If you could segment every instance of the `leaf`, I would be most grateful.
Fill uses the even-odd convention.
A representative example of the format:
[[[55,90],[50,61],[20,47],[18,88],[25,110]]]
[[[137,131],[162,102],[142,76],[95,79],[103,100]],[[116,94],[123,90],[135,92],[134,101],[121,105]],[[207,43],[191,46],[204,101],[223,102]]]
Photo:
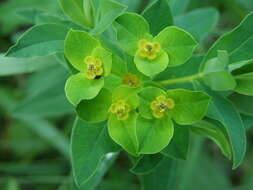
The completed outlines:
[[[92,12],[91,1],[89,0],[70,0],[72,1],[66,0],[59,0],[59,2],[65,14],[75,22],[80,25],[85,27],[90,28],[93,26],[93,21],[91,17]]]
[[[175,25],[185,30],[194,36],[194,37],[197,41],[202,42],[213,30],[218,22],[219,16],[219,14],[217,10],[213,8],[200,8],[202,9],[197,9],[187,13],[180,15],[175,18]],[[198,19],[202,17],[201,21]]]
[[[174,131],[174,127],[173,123],[171,119],[167,117],[164,117],[160,119],[151,119],[153,120],[146,119],[140,116],[137,119],[137,130],[136,128],[138,143],[139,141],[139,154],[154,154],[159,152],[168,145],[173,135]]]
[[[67,36],[64,43],[65,43],[64,52],[67,58],[70,62],[77,70],[81,71],[85,71],[85,67],[84,60],[86,56],[91,56],[93,51],[96,47],[100,46],[99,42],[93,37],[91,35],[84,31],[71,30],[67,35]]]
[[[80,188],[76,187],[70,190],[82,190],[91,189],[91,190],[96,188],[101,182],[102,181],[104,176],[105,176],[107,171],[108,171],[115,161],[118,155],[118,153],[107,153],[101,160],[93,176],[86,182],[82,185],[81,184]]]
[[[87,100],[92,99],[98,95],[104,84],[104,80],[103,78],[92,80],[86,79],[84,73],[78,73],[69,77],[66,83],[65,88],[66,95],[69,101],[74,105],[80,104],[81,100]]]
[[[96,124],[89,124],[77,119],[74,126],[72,133],[71,140],[71,159],[74,178],[77,185],[80,186],[85,183],[89,181],[96,173],[101,165],[103,161],[102,160],[107,158],[108,153],[116,152],[120,149],[113,143],[107,132],[107,128],[104,123]]]
[[[237,84],[234,91],[238,93],[250,96],[253,96],[253,73],[247,73],[243,74],[235,76],[236,82]]]
[[[137,114],[134,112],[130,112],[127,120],[118,120],[114,114],[111,114],[108,121],[108,126],[109,134],[114,141],[118,144],[125,150],[129,153],[134,156],[138,156],[138,144],[136,130],[136,126]]]
[[[164,155],[168,157],[170,157],[178,159],[186,160],[187,158],[188,151],[189,145],[190,136],[188,127],[184,126],[181,126],[174,124],[174,134],[170,142],[161,152]]]
[[[141,16],[137,14],[133,13],[124,13],[123,15],[119,16],[116,20],[113,25],[116,31],[117,39],[120,44],[121,48],[125,51],[130,55],[134,56],[137,50],[138,46],[138,41],[145,38],[145,37],[149,32],[149,25],[147,21]]]
[[[53,56],[49,56],[36,58],[15,58],[0,56],[0,68],[1,66],[0,72],[0,76],[16,75],[19,74],[29,73],[45,69],[56,65],[57,63],[54,57]]]
[[[216,55],[217,50],[226,50],[228,53],[230,57],[230,63],[238,62],[244,60],[248,60],[253,58],[250,46],[252,46],[253,40],[253,21],[253,13],[251,13],[242,21],[240,25],[230,32],[227,33],[218,39],[208,51],[206,55],[203,60],[203,64],[204,63],[208,60],[215,57]]]
[[[131,109],[135,109],[137,108],[139,104],[139,100],[137,94],[139,89],[138,88],[134,88],[124,85],[120,85],[122,86],[118,86],[115,90],[114,88],[112,95],[112,99],[113,103],[118,101],[119,100],[123,100],[130,105]]]
[[[113,22],[116,18],[122,14],[123,14],[127,7],[122,4],[121,4],[116,1],[112,0],[98,0],[98,5],[95,5],[96,9],[99,10],[96,14],[96,18],[100,18],[96,21],[95,26],[95,27],[91,32],[96,35],[100,34],[106,30]]]
[[[164,50],[168,53],[169,57],[169,65],[167,66],[177,66],[182,64],[186,62],[192,55],[197,43],[190,34],[181,29],[178,28],[174,26],[170,26],[172,27],[167,27],[158,34],[155,38],[161,45]]]
[[[231,159],[232,156],[230,144],[226,136],[227,135],[222,132],[225,131],[221,128],[225,128],[218,122],[216,122],[212,120],[203,120],[193,124],[190,130],[199,135],[204,136],[212,140],[221,150],[224,155],[225,156],[230,159]]]
[[[163,159],[163,158],[162,154],[155,154],[151,155],[144,155],[137,160],[137,161],[131,169],[130,171],[137,175],[143,175],[148,174],[156,169],[159,165]]]
[[[173,18],[171,12],[171,10],[169,4],[169,0],[158,0],[154,1],[146,8],[142,14],[146,20],[147,20],[150,25],[151,34],[156,35],[167,26],[173,25]],[[158,18],[160,19],[157,19]]]
[[[240,116],[238,112],[231,102],[215,92],[208,89],[195,82],[195,88],[198,89],[205,90],[212,98],[209,108],[207,116],[212,119],[216,120],[220,122],[224,125],[225,128],[231,144],[233,159],[233,168],[237,168],[239,166],[243,159],[245,155],[246,147],[246,142],[245,129]]]
[[[239,112],[249,116],[253,116],[253,98],[252,96],[248,96],[236,93],[234,93],[229,96],[229,100],[232,101],[236,108]]]
[[[151,77],[152,77],[163,71],[167,68],[169,61],[169,59],[167,54],[165,51],[161,51],[156,59],[152,60],[144,59],[138,55],[138,53],[136,54],[134,58],[134,62],[136,65],[137,69],[145,75]]]
[[[63,25],[55,24],[44,24],[42,25],[37,25],[33,27],[24,33],[20,38],[15,45],[10,48],[6,54],[6,56],[12,57],[23,58],[41,56],[45,56],[54,54],[58,52],[63,51],[64,43],[65,36],[66,36],[69,29],[69,28]]]
[[[211,72],[204,75],[203,79],[206,85],[208,85],[212,90],[219,91],[224,91],[233,90],[236,86],[237,85],[236,82],[233,77],[229,72],[225,71],[218,71],[214,72]]]
[[[172,160],[172,159],[165,157],[164,158],[156,169],[152,172],[146,175],[142,175],[140,176],[142,185],[142,189],[149,190],[153,190],[157,189],[168,190],[172,188],[170,187],[175,187],[177,179],[175,173],[175,172],[177,168],[175,161]]]
[[[90,122],[101,122],[107,119],[108,118],[109,110],[110,107],[112,103],[112,99],[110,91],[103,89],[100,92],[94,99],[90,100],[85,100],[81,101],[78,105],[76,109],[78,116],[85,121]]]
[[[236,86],[236,82],[234,78],[228,69],[229,59],[227,51],[219,50],[218,52],[218,56],[207,61],[202,70],[204,83],[209,86],[212,90],[221,91],[233,90]]]
[[[7,35],[12,32],[16,30],[19,27],[30,23],[28,23],[17,15],[16,13],[18,9],[27,8],[27,7],[32,8],[34,8],[46,11],[50,13],[58,14],[60,10],[58,6],[58,2],[57,1],[45,0],[41,1],[37,0],[21,0],[23,1],[15,0],[7,0],[9,1],[1,2],[0,9],[1,14],[0,17],[0,22],[3,27],[0,28],[0,35]]]
[[[170,0],[170,4],[173,15],[174,16],[180,15],[181,14],[185,12],[190,2],[190,0],[180,0],[182,1],[174,0]]]
[[[202,119],[206,114],[209,104],[210,100],[210,96],[203,92],[197,91],[193,91],[182,89],[176,89],[174,90],[169,90],[167,91],[168,97],[173,99],[175,103],[175,107],[173,109],[169,110],[169,114],[171,114],[173,119],[175,120],[175,122],[181,125],[189,125]]]

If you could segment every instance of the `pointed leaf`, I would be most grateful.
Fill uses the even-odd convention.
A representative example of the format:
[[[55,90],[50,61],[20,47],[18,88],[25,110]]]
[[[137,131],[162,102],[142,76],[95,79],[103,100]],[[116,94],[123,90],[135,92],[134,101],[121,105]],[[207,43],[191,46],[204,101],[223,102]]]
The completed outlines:
[[[71,140],[71,157],[73,172],[74,177],[75,181],[79,186],[89,181],[95,175],[98,170],[103,158],[106,158],[108,153],[115,152],[119,150],[118,146],[115,145],[111,139],[108,134],[106,125],[102,123],[98,124],[89,124],[77,119],[74,126],[72,133]]]

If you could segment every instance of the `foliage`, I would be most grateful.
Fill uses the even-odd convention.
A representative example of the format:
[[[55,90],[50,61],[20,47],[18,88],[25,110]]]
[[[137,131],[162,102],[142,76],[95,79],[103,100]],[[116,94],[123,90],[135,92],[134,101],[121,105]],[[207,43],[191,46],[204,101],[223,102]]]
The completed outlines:
[[[222,154],[231,161],[234,169],[242,165],[246,151],[246,131],[253,123],[253,112],[249,106],[252,101],[253,90],[252,85],[253,78],[252,61],[253,13],[249,13],[238,26],[222,35],[208,49],[207,39],[216,26],[219,16],[218,11],[214,8],[201,8],[185,12],[190,5],[190,0],[184,0],[180,4],[175,0],[153,0],[139,12],[137,7],[132,1],[98,0],[60,0],[51,11],[46,11],[44,4],[37,8],[28,3],[29,8],[22,8],[17,13],[33,26],[21,35],[14,45],[5,54],[0,56],[0,76],[5,76],[35,72],[36,73],[28,77],[27,88],[23,93],[28,96],[21,101],[18,95],[4,90],[0,92],[0,105],[6,114],[14,120],[14,126],[24,126],[33,134],[27,136],[21,129],[21,139],[31,138],[34,133],[39,137],[33,145],[44,151],[47,147],[43,141],[55,148],[67,161],[71,161],[72,177],[67,179],[73,185],[63,184],[59,189],[104,189],[102,179],[122,151],[127,155],[132,164],[131,172],[139,177],[143,188],[147,190],[158,189],[187,189],[192,171],[197,167],[195,162],[203,155],[206,159],[198,162],[205,166],[208,159],[206,153],[199,154],[202,142],[195,135],[206,137],[216,144]],[[71,134],[70,145],[70,157],[68,147],[69,141],[63,133],[54,127],[56,121],[66,115],[71,124],[76,116]],[[19,189],[16,181],[12,179],[6,183],[6,189]],[[181,181],[180,185],[175,183],[176,176],[172,171],[178,171]],[[14,148],[20,156],[31,150]],[[191,137],[195,137],[193,151],[189,151],[191,144]],[[19,23],[12,22],[8,28],[15,28]],[[13,0],[2,7],[16,5]],[[249,7],[247,3],[241,0],[240,5]],[[197,184],[191,184],[192,188],[197,189]],[[180,167],[178,163],[184,163],[186,167]],[[229,189],[228,183],[221,186]],[[198,169],[200,173],[205,171]],[[212,173],[216,172],[209,168]]]

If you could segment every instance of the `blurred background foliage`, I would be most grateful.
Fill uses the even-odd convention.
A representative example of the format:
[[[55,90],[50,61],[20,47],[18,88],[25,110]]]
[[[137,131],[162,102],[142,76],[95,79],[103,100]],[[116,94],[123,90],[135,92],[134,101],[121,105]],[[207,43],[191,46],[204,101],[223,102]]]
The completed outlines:
[[[55,55],[42,58],[25,59],[1,59],[0,66],[0,184],[0,190],[59,190],[78,189],[73,186],[71,175],[69,152],[69,139],[72,126],[75,118],[74,111],[65,98],[64,89],[64,84],[68,74],[64,67],[61,55]],[[223,158],[216,145],[205,139],[193,136],[189,155],[187,161],[174,161],[168,158],[162,161],[168,168],[157,166],[151,174],[137,177],[129,171],[131,165],[125,153],[121,153],[111,169],[105,175],[101,183],[96,183],[82,189],[87,190],[91,189],[104,190],[123,190],[128,189],[137,190],[142,188],[146,190],[159,189],[198,190],[249,190],[253,189],[253,133],[252,124],[249,119],[248,128],[248,146],[247,153],[244,163],[236,170],[231,170],[231,164]],[[35,23],[41,23],[49,16],[64,16],[56,0],[0,0],[0,56],[15,42],[22,33]],[[212,7],[218,10],[220,16],[217,25],[212,30],[208,37],[203,37],[203,42],[198,49],[198,53],[203,53],[217,38],[237,25],[253,8],[253,0],[170,0],[173,14],[176,20],[194,10],[207,7]],[[128,5],[130,11],[141,12],[150,1],[146,0],[117,0]],[[195,22],[189,23],[189,27],[194,24],[199,24],[205,22],[200,18],[196,18]],[[246,108],[245,117],[253,116],[253,110]],[[13,65],[12,71],[3,69],[6,64]],[[37,11],[41,12],[40,18],[34,16]],[[22,74],[24,69],[28,73]],[[157,183],[153,183],[155,179],[158,179]],[[140,181],[144,182],[141,188]]]

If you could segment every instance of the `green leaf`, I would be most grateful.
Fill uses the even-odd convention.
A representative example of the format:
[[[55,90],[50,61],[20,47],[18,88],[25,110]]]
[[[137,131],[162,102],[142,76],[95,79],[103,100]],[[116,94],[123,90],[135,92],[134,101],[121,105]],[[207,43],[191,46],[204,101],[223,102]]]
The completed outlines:
[[[231,145],[233,158],[233,168],[235,168],[239,166],[243,159],[245,154],[246,148],[246,140],[245,129],[240,116],[238,112],[231,102],[215,92],[210,90],[209,89],[204,87],[197,83],[195,83],[196,90],[197,89],[205,90],[212,98],[212,100],[210,104],[207,116],[222,123],[224,126],[229,137]]]
[[[177,175],[175,175],[175,171],[177,171],[177,167],[175,162],[174,160],[170,158],[164,157],[164,158],[156,169],[150,173],[146,175],[142,175],[140,176],[142,185],[142,189],[149,190],[156,190],[154,189],[161,190],[170,190],[172,186],[173,187],[176,187]]]
[[[164,50],[168,53],[169,57],[169,65],[167,66],[177,66],[182,64],[186,62],[192,55],[197,43],[191,35],[183,30],[174,26],[170,26],[172,27],[167,27],[158,34],[155,38],[161,45]]]
[[[162,95],[166,95],[166,92],[161,89],[154,87],[149,87],[142,89],[138,94],[140,98],[140,102],[139,111],[141,116],[148,119],[153,119],[153,115],[152,111],[150,107],[151,102],[155,100],[158,96]]]
[[[113,114],[111,114],[109,118],[108,125],[109,134],[114,141],[118,144],[125,150],[129,153],[134,156],[138,156],[138,144],[136,130],[136,126],[137,114],[134,112],[130,112],[129,114],[129,118],[126,120],[118,120],[116,116]]]
[[[233,93],[233,94],[229,96],[229,100],[231,100],[240,113],[242,113],[249,116],[253,116],[253,98],[252,96],[248,96],[236,93]]]
[[[173,18],[171,12],[171,10],[169,4],[169,0],[157,0],[153,2],[152,2],[144,11],[142,14],[147,21],[149,22],[150,26],[151,34],[156,35],[167,26],[173,25]]]
[[[235,90],[236,92],[242,94],[250,96],[253,96],[253,73],[246,73],[244,74],[243,74],[235,76],[236,82],[237,84]]]
[[[181,1],[175,0],[170,0],[170,4],[173,15],[174,16],[180,15],[181,14],[185,12],[190,2],[190,0],[179,0]]]
[[[174,134],[168,146],[167,146],[160,152],[164,155],[168,157],[185,160],[187,159],[188,150],[189,146],[189,139],[190,141],[189,134],[189,128],[186,126],[181,126],[174,124]]]
[[[153,60],[144,59],[139,56],[138,53],[135,55],[134,59],[134,63],[135,63],[138,70],[147,76],[152,77],[163,71],[167,68],[169,61],[169,60],[168,56],[166,52],[162,50],[158,55],[158,57]]]
[[[225,130],[221,128],[225,128],[218,122],[216,122],[212,120],[203,120],[196,123],[192,124],[191,131],[199,135],[204,136],[212,140],[221,150],[224,155],[225,156],[230,159],[232,158],[232,156],[230,144],[226,136],[223,131]]]
[[[75,105],[79,104],[81,100],[87,100],[92,99],[98,95],[104,84],[104,80],[103,78],[92,80],[86,79],[84,73],[78,73],[69,77],[66,83],[65,88],[66,95],[69,101],[74,105]]]
[[[59,0],[61,6],[65,14],[70,18],[76,23],[82,26],[90,28],[93,26],[93,21],[91,16],[92,12],[91,1],[89,0],[70,0],[72,1],[66,0]]]
[[[124,85],[122,85],[113,90],[112,96],[112,100],[113,102],[117,102],[119,100],[123,100],[130,105],[131,109],[133,109],[137,108],[139,104],[139,100],[137,94],[139,90],[138,88],[134,88]]]
[[[211,72],[204,75],[203,79],[206,85],[207,85],[213,90],[218,91],[222,91],[233,90],[236,86],[236,82],[233,77],[229,72],[225,71],[217,71],[215,72]]]
[[[94,99],[90,100],[84,100],[79,103],[76,109],[78,116],[82,119],[88,122],[101,122],[107,119],[108,118],[109,110],[110,106],[112,102],[112,96],[110,92],[110,91],[103,89],[100,92]]]
[[[200,42],[202,42],[213,30],[218,22],[219,16],[219,14],[217,10],[213,8],[200,8],[202,9],[197,9],[187,13],[180,15],[175,18],[175,25],[185,30],[191,34]],[[198,19],[202,17],[201,21]]]
[[[113,25],[116,31],[117,37],[117,39],[121,46],[121,48],[131,55],[134,56],[137,50],[138,46],[138,41],[145,38],[148,35],[149,31],[149,25],[147,21],[141,16],[137,14],[133,13],[126,13],[117,18]]]
[[[139,151],[137,151],[141,154],[154,154],[159,152],[168,145],[172,137],[174,132],[174,128],[173,123],[171,119],[167,117],[164,117],[160,119],[151,119],[153,120],[142,118],[144,117],[139,116],[137,119],[137,136],[139,144]]]
[[[12,57],[16,57],[21,58],[28,57],[45,56],[54,54],[58,52],[63,51],[64,43],[65,36],[66,36],[69,29],[69,28],[63,25],[55,24],[44,24],[42,25],[37,25],[33,27],[24,33],[15,45],[10,48],[6,54],[7,56]]]
[[[108,171],[113,164],[115,162],[118,155],[118,153],[108,153],[103,157],[99,163],[95,172],[93,176],[92,174],[92,178],[91,176],[88,181],[81,185],[80,188],[76,187],[70,190],[92,190],[96,188],[97,188],[102,181],[104,176],[105,176]]]
[[[106,124],[89,124],[77,119],[74,126],[72,133],[71,140],[71,157],[73,173],[75,181],[79,186],[89,181],[96,173],[101,165],[103,159],[106,158],[108,153],[115,152],[120,149],[115,145],[111,139],[108,134]]]
[[[218,52],[218,56],[207,61],[204,67],[202,72],[203,74],[203,79],[206,85],[208,85],[212,90],[221,91],[231,90],[235,88],[236,84],[236,82],[234,78],[230,73],[228,69],[229,59],[227,51],[223,51],[219,50]]]
[[[16,75],[19,74],[29,73],[45,69],[56,65],[58,63],[57,62],[54,57],[55,56],[51,56],[32,58],[15,58],[0,56],[0,68],[1,66],[0,72],[0,76]]]
[[[99,42],[93,37],[91,35],[84,31],[71,30],[67,35],[66,39],[65,40],[65,47],[64,51],[67,58],[70,62],[77,70],[81,71],[85,71],[85,69],[84,58],[87,56],[91,56],[93,52],[93,51],[96,47],[100,46]]]
[[[175,107],[173,109],[169,110],[169,114],[171,114],[173,119],[179,124],[182,125],[189,125],[202,119],[205,115],[209,106],[210,98],[206,93],[198,91],[193,91],[182,89],[176,89],[174,90],[169,90],[167,91],[168,97],[173,99],[175,103]]]
[[[111,0],[98,0],[98,5],[95,5],[96,9],[98,10],[95,17],[99,19],[95,22],[95,27],[91,32],[96,35],[101,33],[105,31],[113,22],[113,21],[125,11],[127,7],[122,4],[118,3],[117,1]]]
[[[204,59],[203,58],[203,63],[212,58],[216,57],[216,54],[217,50],[226,50],[228,53],[230,57],[230,63],[238,62],[244,60],[248,60],[253,58],[253,54],[250,47],[252,46],[253,40],[253,13],[251,13],[242,21],[240,25],[230,32],[227,33],[218,39],[209,50]]]
[[[144,155],[137,160],[137,161],[131,169],[130,171],[134,173],[135,174],[139,175],[143,175],[148,174],[156,169],[163,159],[163,158],[162,154],[152,154],[150,155]]]

